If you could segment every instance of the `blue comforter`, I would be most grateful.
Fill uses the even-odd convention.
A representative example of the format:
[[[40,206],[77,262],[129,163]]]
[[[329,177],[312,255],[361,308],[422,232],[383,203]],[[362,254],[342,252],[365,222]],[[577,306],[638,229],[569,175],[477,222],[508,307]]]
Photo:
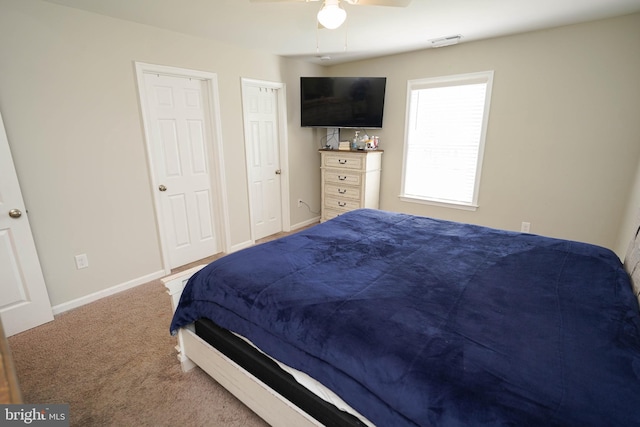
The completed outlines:
[[[609,250],[592,245],[439,220],[373,210],[357,210],[288,237],[230,254],[208,265],[189,280],[170,328],[172,332],[203,317],[246,337],[271,356],[318,379],[378,426],[640,426],[640,318],[638,306],[618,257]]]

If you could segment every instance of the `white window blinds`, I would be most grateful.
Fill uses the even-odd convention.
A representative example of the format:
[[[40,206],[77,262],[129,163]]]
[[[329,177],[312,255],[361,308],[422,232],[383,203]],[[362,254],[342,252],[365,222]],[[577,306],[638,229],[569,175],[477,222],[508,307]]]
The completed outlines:
[[[406,143],[405,150],[403,197],[457,205],[476,206],[482,156],[491,88],[492,72],[414,81],[409,82]]]

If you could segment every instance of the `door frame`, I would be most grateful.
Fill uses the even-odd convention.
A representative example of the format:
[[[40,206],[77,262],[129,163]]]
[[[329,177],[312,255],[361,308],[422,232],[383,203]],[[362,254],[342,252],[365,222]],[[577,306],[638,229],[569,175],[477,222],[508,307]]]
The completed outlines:
[[[147,96],[144,79],[146,73],[201,80],[205,82],[205,94],[208,98],[209,112],[207,119],[209,132],[209,148],[208,152],[209,174],[213,191],[214,217],[214,225],[218,242],[217,246],[222,252],[229,253],[230,235],[227,190],[225,176],[218,83],[216,73],[145,63],[135,61],[135,67],[139,98],[151,187],[155,210],[156,228],[160,243],[163,268],[166,274],[170,275],[171,271],[168,254],[167,239],[163,230],[163,213],[161,207],[160,195],[156,190],[160,183],[157,179],[152,156],[152,135],[149,118]]]
[[[278,151],[280,168],[282,172],[280,176],[281,209],[282,231],[288,232],[291,231],[290,218],[290,198],[288,156],[288,139],[286,117],[287,117],[286,104],[286,85],[282,83],[246,78],[241,78],[241,82],[243,113],[243,119],[247,184],[250,215],[250,232],[251,240],[255,242],[255,233],[253,221],[253,215],[255,203],[251,194],[250,181],[249,173],[253,156],[252,146],[248,138],[248,124],[246,108],[244,104],[245,91],[245,87],[252,87],[267,88],[275,90],[277,95],[277,121],[279,138],[278,139]]]

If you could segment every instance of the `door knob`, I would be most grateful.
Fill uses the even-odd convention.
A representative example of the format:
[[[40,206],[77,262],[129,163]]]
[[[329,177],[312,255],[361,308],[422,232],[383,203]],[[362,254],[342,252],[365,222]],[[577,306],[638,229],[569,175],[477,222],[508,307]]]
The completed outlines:
[[[277,169],[275,172],[276,175],[280,175],[282,173],[281,169]]]
[[[164,185],[159,185],[158,190],[159,188],[159,191],[163,192],[167,190],[167,187]]]
[[[21,217],[22,213],[19,209],[13,209],[9,211],[9,216],[12,218],[17,218]]]

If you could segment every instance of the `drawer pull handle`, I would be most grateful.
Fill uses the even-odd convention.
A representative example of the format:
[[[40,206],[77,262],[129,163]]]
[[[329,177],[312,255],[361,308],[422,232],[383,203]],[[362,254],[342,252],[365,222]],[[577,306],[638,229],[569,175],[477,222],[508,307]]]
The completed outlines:
[[[347,179],[347,176],[340,176],[339,174],[338,179],[341,181],[343,181]]]
[[[345,159],[338,159],[338,162],[343,165],[347,163],[347,160]]]
[[[339,205],[337,206],[344,207],[348,204],[345,202],[338,202],[337,204]]]
[[[346,194],[347,190],[348,189],[340,189],[339,187],[338,192],[340,194]]]

